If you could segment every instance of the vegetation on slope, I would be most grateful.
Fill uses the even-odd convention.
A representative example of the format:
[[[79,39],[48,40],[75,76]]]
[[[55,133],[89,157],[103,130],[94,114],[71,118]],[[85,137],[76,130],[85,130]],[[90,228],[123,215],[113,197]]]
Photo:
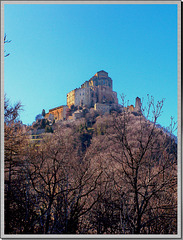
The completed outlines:
[[[174,138],[156,124],[159,117],[162,113],[163,101],[154,104],[154,99],[150,99],[142,113],[137,114],[129,111],[113,112],[109,115],[97,116],[87,116],[85,120],[76,121],[71,123],[55,124],[53,134],[45,134],[39,145],[32,143],[25,129],[17,121],[21,104],[11,107],[5,100],[5,150],[5,233],[10,234],[118,234],[177,234],[177,145]],[[151,111],[151,118],[148,117]]]

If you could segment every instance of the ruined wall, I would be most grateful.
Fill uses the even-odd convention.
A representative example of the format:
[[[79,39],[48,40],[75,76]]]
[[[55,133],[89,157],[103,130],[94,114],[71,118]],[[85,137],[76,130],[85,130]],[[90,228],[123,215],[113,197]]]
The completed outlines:
[[[141,100],[138,96],[136,99],[135,106],[135,111],[139,112],[140,110],[141,112],[141,104],[142,106]]]

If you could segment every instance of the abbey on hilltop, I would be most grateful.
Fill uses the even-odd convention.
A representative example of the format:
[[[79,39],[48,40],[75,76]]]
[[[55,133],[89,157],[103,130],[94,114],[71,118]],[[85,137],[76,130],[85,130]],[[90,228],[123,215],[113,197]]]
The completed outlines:
[[[103,114],[107,112],[108,114],[111,108],[115,109],[121,106],[118,103],[117,93],[113,91],[113,84],[112,80],[105,71],[101,70],[102,71],[97,72],[93,77],[83,83],[80,88],[77,88],[71,91],[67,95],[67,105],[63,105],[49,110],[49,111],[45,116],[45,118],[58,120],[65,120],[72,119],[74,120],[82,117],[84,109],[91,109],[99,112]],[[137,106],[133,107],[133,105],[130,106],[131,110],[139,109],[140,104],[139,101],[139,97],[136,101]]]
[[[102,70],[102,71],[97,72],[89,81],[85,81],[81,86],[81,88],[77,88],[73,90],[67,94],[67,106],[70,108],[72,105],[77,106],[84,106],[89,108],[94,107],[95,103],[106,104],[118,104],[117,93],[112,90],[112,80],[109,76],[108,78],[108,73]]]

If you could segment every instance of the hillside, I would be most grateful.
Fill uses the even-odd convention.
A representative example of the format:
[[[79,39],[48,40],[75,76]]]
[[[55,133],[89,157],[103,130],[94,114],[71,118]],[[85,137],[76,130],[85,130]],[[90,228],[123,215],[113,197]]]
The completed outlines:
[[[30,137],[17,123],[5,125],[5,197],[6,233],[62,234],[177,234],[177,145],[175,139],[156,124],[158,118],[161,112],[161,104],[149,122],[144,113],[131,111],[127,106],[122,112],[114,111],[109,114],[100,114],[96,112],[88,113],[84,117],[74,121],[60,121],[52,124],[53,132],[43,133],[39,141],[30,141]],[[46,120],[41,120],[34,127],[38,132],[40,125],[45,126]]]

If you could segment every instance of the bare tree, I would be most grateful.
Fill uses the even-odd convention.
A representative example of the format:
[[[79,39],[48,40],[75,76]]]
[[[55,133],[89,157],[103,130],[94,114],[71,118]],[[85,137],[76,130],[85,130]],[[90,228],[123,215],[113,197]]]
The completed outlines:
[[[20,111],[23,108],[20,102],[14,105],[15,106],[10,105],[9,101],[5,95],[4,106],[4,149],[5,181],[5,232],[10,233],[13,231],[14,225],[17,220],[16,217],[16,212],[18,204],[16,204],[18,200],[19,196],[17,196],[17,189],[20,183],[18,177],[21,172],[21,169],[23,165],[23,157],[25,154],[25,147],[27,142],[26,131],[23,125],[18,119]]]
[[[53,133],[45,133],[37,143],[31,142],[27,134],[27,128],[23,126],[18,117],[22,107],[21,102],[12,107],[5,97],[5,224],[5,233],[72,234],[91,234],[95,233],[102,234],[172,234],[177,232],[177,148],[176,139],[172,133],[175,126],[172,118],[171,126],[167,131],[156,123],[162,112],[163,100],[155,104],[154,99],[149,97],[146,107],[134,112],[132,108],[128,108],[123,97],[123,111],[117,111],[107,116],[98,116],[88,129],[87,123],[55,124]]]
[[[141,108],[144,111],[138,114],[130,112],[126,106],[121,114],[117,114],[113,115],[112,125],[109,132],[110,156],[111,160],[116,164],[115,172],[116,171],[114,180],[117,187],[120,199],[120,212],[121,232],[137,234],[142,233],[171,233],[176,233],[176,188],[177,184],[176,180],[177,172],[176,143],[161,129],[157,128],[157,120],[162,112],[163,100],[154,104],[154,98],[150,97],[146,109]],[[157,229],[153,227],[155,223],[161,225],[163,221],[167,223],[174,222],[174,228],[170,230],[166,229]],[[151,116],[151,121],[147,119]],[[146,111],[146,117],[143,115]]]
[[[35,224],[39,225],[38,233],[77,233],[80,223],[80,217],[86,214],[93,206],[96,203],[97,199],[92,199],[91,203],[88,200],[91,194],[96,188],[101,173],[92,169],[90,163],[92,155],[95,152],[89,150],[81,155],[77,148],[81,146],[76,142],[79,138],[74,134],[72,129],[66,131],[62,128],[55,131],[55,133],[47,137],[45,136],[39,146],[31,146],[29,153],[29,166],[28,170],[33,192],[37,198],[36,211],[39,213]]]

